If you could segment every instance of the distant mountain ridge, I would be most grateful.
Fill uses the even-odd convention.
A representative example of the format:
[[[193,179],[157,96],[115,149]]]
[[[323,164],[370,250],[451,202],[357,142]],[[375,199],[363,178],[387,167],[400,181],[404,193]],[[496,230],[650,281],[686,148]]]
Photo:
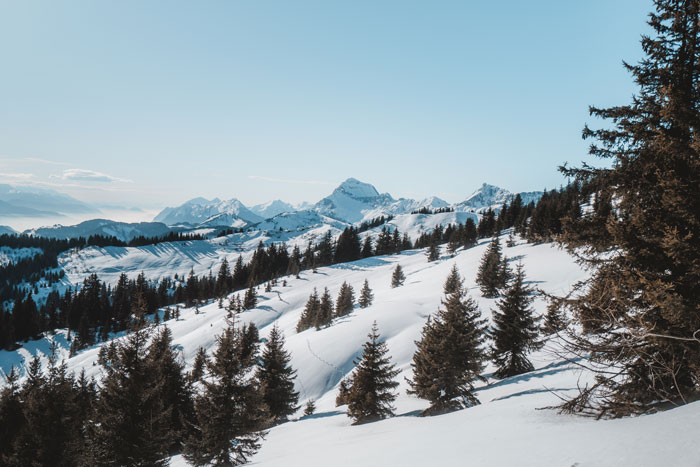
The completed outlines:
[[[82,237],[86,238],[95,235],[115,237],[123,241],[128,241],[134,238],[142,236],[147,237],[157,237],[165,235],[173,230],[164,224],[159,222],[151,222],[129,223],[119,222],[103,219],[93,219],[71,226],[54,225],[55,226],[30,229],[23,232],[25,234],[50,238],[63,239]]]
[[[167,207],[153,219],[169,225],[185,223],[200,227],[228,226],[237,228],[256,226],[262,229],[284,228],[294,230],[320,223],[332,223],[355,224],[381,216],[393,216],[410,213],[425,208],[433,210],[444,208],[451,208],[458,211],[481,213],[488,209],[499,210],[503,203],[510,203],[517,195],[508,190],[485,183],[462,202],[451,204],[435,196],[417,200],[403,198],[395,199],[388,193],[380,193],[373,185],[349,177],[323,199],[305,209],[296,209],[289,203],[277,200],[247,208],[236,198],[224,202],[217,198],[210,200],[198,198],[185,202],[180,207]],[[526,192],[520,194],[524,204],[537,200],[542,196],[542,192]]]
[[[100,213],[99,209],[69,196],[46,188],[28,187],[21,187],[5,184],[0,184],[0,216],[7,217],[59,217],[64,214]]]

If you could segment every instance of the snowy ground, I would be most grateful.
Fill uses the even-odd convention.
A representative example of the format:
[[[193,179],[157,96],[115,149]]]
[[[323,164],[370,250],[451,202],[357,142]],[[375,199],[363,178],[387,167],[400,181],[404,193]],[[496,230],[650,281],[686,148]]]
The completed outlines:
[[[276,286],[271,293],[262,293],[258,308],[240,315],[242,322],[255,321],[264,337],[276,321],[286,335],[286,348],[292,353],[292,364],[298,372],[297,385],[303,403],[310,398],[316,399],[317,413],[271,429],[252,465],[277,466],[355,466],[359,465],[400,466],[526,465],[539,466],[700,466],[700,443],[696,443],[700,417],[700,402],[655,415],[618,420],[601,421],[562,415],[551,409],[537,410],[560,401],[554,393],[573,394],[578,382],[591,377],[555,355],[556,342],[551,342],[532,357],[536,371],[501,381],[491,377],[477,392],[482,405],[447,415],[424,418],[416,416],[428,403],[405,394],[415,342],[428,315],[437,309],[442,295],[442,283],[455,262],[466,280],[466,286],[488,318],[495,301],[482,298],[474,283],[477,266],[489,242],[484,241],[478,246],[429,264],[422,251],[409,251],[397,256],[377,257],[302,273],[300,279],[288,278],[288,287]],[[395,418],[362,426],[353,426],[342,408],[334,404],[339,380],[350,371],[374,320],[388,345],[392,360],[402,372]],[[357,310],[322,331],[309,330],[296,334],[295,326],[312,288],[328,288],[335,298],[343,280],[354,286],[357,295],[364,279],[368,279],[376,297],[372,307]],[[503,252],[515,261],[522,261],[530,284],[548,292],[563,293],[586,275],[563,250],[549,244],[533,246],[522,243]],[[167,322],[186,362],[190,363],[199,346],[213,350],[215,339],[225,325],[224,312],[214,303],[200,308],[200,314],[185,309],[180,320]],[[0,366],[7,372],[9,365],[25,362],[34,354],[48,351],[49,338],[30,343],[16,352],[0,352]],[[67,360],[69,368],[76,371],[84,367],[88,374],[100,378],[100,368],[95,364],[98,348],[90,348]],[[408,279],[402,287],[390,289],[390,275],[396,264],[401,264]],[[61,355],[68,356],[64,332],[53,337],[61,348]],[[546,305],[540,298],[534,303],[538,313],[544,313]],[[181,457],[175,457],[172,465],[186,465]],[[486,368],[487,377],[494,367]]]

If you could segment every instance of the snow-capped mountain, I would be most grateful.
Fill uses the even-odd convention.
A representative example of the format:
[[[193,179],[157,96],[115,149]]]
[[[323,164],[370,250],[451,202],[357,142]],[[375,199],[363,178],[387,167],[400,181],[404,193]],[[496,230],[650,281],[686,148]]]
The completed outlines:
[[[490,208],[496,210],[500,209],[504,203],[510,203],[515,197],[517,193],[513,193],[505,189],[485,183],[481,184],[483,185],[463,201],[455,204],[454,206],[456,210],[467,211],[473,211],[479,213],[483,212]],[[539,191],[533,192],[524,192],[520,193],[521,199],[524,206],[533,201],[535,202],[539,200],[543,193]]]
[[[280,200],[274,200],[269,202],[256,205],[251,207],[249,210],[264,219],[269,219],[280,214],[304,209],[298,209],[290,204]]]
[[[51,238],[62,239],[81,237],[88,237],[94,235],[113,236],[123,241],[128,241],[136,237],[155,237],[165,235],[172,230],[163,223],[154,222],[126,223],[103,219],[94,219],[70,226],[57,225],[26,230],[23,233],[31,235]]]
[[[382,216],[405,214],[410,213],[424,207],[435,209],[450,206],[447,202],[434,196],[419,201],[403,198],[395,199],[388,193],[380,194],[373,185],[362,182],[350,177],[334,190],[332,194],[318,202],[313,209],[331,218],[352,224]]]
[[[8,226],[2,225],[0,225],[0,235],[7,234],[12,235],[18,233],[14,229]]]
[[[196,225],[206,223],[207,226],[218,225],[234,226],[239,227],[248,224],[253,224],[262,221],[263,218],[252,212],[238,200],[234,198],[227,200],[221,200],[217,198],[210,200],[202,198],[195,198],[184,203],[177,207],[168,207],[162,210],[154,219],[155,222],[161,222],[169,225],[173,225],[185,223]]]

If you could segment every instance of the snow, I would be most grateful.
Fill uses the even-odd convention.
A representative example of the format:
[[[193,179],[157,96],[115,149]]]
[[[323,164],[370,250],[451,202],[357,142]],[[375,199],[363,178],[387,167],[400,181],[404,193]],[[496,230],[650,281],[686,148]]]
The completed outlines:
[[[267,293],[261,290],[258,308],[238,315],[241,322],[255,322],[264,338],[275,322],[286,335],[286,346],[298,375],[296,382],[302,404],[311,397],[316,400],[317,414],[299,418],[271,429],[251,464],[265,466],[315,466],[400,465],[406,467],[482,465],[507,466],[698,466],[700,447],[697,438],[700,402],[653,415],[604,421],[566,415],[542,408],[560,403],[556,394],[573,395],[578,383],[584,383],[592,377],[558,355],[556,338],[531,356],[535,371],[500,381],[491,376],[493,365],[485,370],[488,382],[479,386],[477,395],[482,405],[434,418],[416,416],[428,403],[406,394],[406,377],[411,377],[410,363],[420,331],[427,317],[439,307],[444,279],[454,264],[458,266],[470,295],[476,299],[484,316],[490,318],[495,300],[483,298],[474,282],[479,261],[489,243],[486,239],[477,246],[428,264],[423,250],[408,251],[399,255],[376,257],[302,273],[299,279],[287,276],[288,287],[277,286]],[[393,362],[401,372],[395,418],[355,427],[342,408],[334,405],[339,380],[350,371],[374,320],[387,344]],[[587,275],[566,252],[550,244],[530,245],[520,241],[513,248],[504,247],[505,255],[523,263],[529,283],[551,293],[563,293]],[[375,294],[374,304],[335,321],[329,328],[296,333],[295,327],[311,290],[327,287],[335,298],[342,282],[347,280],[357,295],[366,278]],[[107,256],[127,256],[133,270],[143,270],[153,276],[182,272],[186,256],[218,261],[231,254],[224,242],[234,239],[225,237],[213,242],[179,242],[159,249],[107,250]],[[225,312],[214,303],[200,307],[200,314],[185,308],[179,321],[168,321],[175,343],[189,366],[200,346],[213,351],[216,336],[225,326]],[[25,364],[32,355],[46,355],[51,340],[58,342],[61,358],[69,357],[65,330],[53,336],[25,344],[18,352],[0,352],[0,367],[7,372],[10,364]],[[100,377],[100,367],[96,363],[99,347],[92,347],[66,360],[70,371],[85,369],[89,376]],[[403,287],[390,288],[391,271],[400,263],[407,277]],[[547,304],[540,297],[533,302],[537,313],[544,314]],[[252,233],[250,238],[235,237],[242,242],[256,243],[264,236]],[[186,466],[181,456],[175,456],[171,465]],[[165,262],[148,265],[159,255]],[[394,220],[400,225],[404,220],[401,215]],[[470,213],[443,213],[452,216]]]
[[[6,246],[0,246],[0,267],[15,263],[19,260],[27,258],[31,258],[43,252],[40,248],[30,247],[13,248]]]

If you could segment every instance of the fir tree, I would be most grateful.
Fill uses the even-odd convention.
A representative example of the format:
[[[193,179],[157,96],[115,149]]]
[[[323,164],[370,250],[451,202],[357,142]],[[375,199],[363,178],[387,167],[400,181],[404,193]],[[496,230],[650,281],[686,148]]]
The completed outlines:
[[[282,422],[299,409],[298,403],[299,393],[294,390],[294,379],[297,372],[290,367],[291,356],[284,348],[284,336],[275,323],[271,331],[262,354],[259,365],[256,371],[256,377],[262,393],[263,400],[267,407],[268,412],[275,422]]]
[[[361,308],[366,308],[371,305],[374,297],[371,289],[366,278],[360,293],[360,297],[358,303]]]
[[[430,262],[436,261],[439,257],[439,247],[437,243],[435,242],[431,242],[428,247],[426,251],[427,261]]]
[[[354,291],[352,287],[347,282],[343,282],[340,289],[338,297],[336,301],[335,312],[335,316],[339,317],[344,316],[350,314],[353,310],[355,304]]]
[[[316,409],[315,402],[313,398],[310,398],[305,405],[304,412],[304,416],[310,416],[314,414]]]
[[[320,302],[316,288],[314,288],[312,293],[307,301],[304,309],[297,324],[296,329],[297,332],[301,332],[312,327],[313,327],[320,309]]]
[[[698,125],[700,114],[700,2],[696,0],[654,0],[655,10],[648,18],[654,35],[643,36],[641,42],[646,56],[636,65],[625,64],[639,88],[630,104],[606,109],[591,107],[591,115],[609,120],[610,124],[599,130],[584,128],[583,137],[597,140],[590,148],[590,154],[613,161],[604,168],[593,168],[587,165],[577,169],[563,169],[565,174],[593,184],[601,192],[608,190],[614,206],[599,233],[609,236],[609,245],[614,254],[605,262],[596,261],[595,255],[590,259],[595,271],[584,292],[568,303],[577,317],[582,312],[598,321],[593,336],[577,335],[572,350],[605,367],[607,372],[596,371],[598,380],[565,408],[576,410],[594,409],[603,414],[622,415],[650,410],[660,403],[684,404],[694,399],[700,389],[700,314],[698,310],[700,291],[700,197],[698,191],[700,168]],[[587,241],[594,253],[597,241],[592,238]]]
[[[477,284],[479,285],[484,297],[491,298],[498,296],[500,290],[506,285],[508,274],[507,264],[501,253],[499,238],[496,235],[492,240],[480,263],[476,279]]]
[[[317,313],[315,319],[314,325],[317,330],[327,326],[332,322],[333,314],[333,301],[330,295],[328,288],[324,288],[324,292],[321,297]]]
[[[96,405],[97,422],[91,442],[96,464],[137,465],[167,465],[170,443],[168,427],[169,414],[161,400],[151,366],[147,360],[146,348],[148,337],[147,330],[143,328],[133,331],[123,342],[111,344],[101,349],[99,360],[106,374]]]
[[[402,286],[405,280],[405,276],[403,272],[403,270],[400,264],[397,264],[397,265],[392,274],[391,287],[394,288],[401,286]]]
[[[496,302],[498,309],[493,311],[493,318],[494,326],[492,331],[493,341],[493,358],[498,368],[494,375],[500,378],[504,378],[527,372],[535,369],[525,355],[530,351],[539,348],[537,319],[534,314],[531,304],[533,300],[532,291],[525,283],[525,278],[522,264],[518,264],[514,278],[503,293],[503,297]]]
[[[257,293],[253,285],[249,285],[251,286],[247,289],[243,299],[242,308],[245,310],[250,310],[256,307],[258,298],[257,297]]]
[[[348,406],[347,414],[354,419],[354,425],[378,420],[394,415],[394,410],[392,404],[396,397],[394,390],[399,384],[394,379],[399,373],[390,362],[390,358],[387,355],[388,349],[385,343],[380,341],[377,325],[375,321],[368,336],[369,340],[364,344],[362,357],[359,362],[355,362],[356,368],[352,376],[352,383],[347,399]]]
[[[232,322],[217,339],[217,347],[211,359],[207,364],[208,374],[203,381],[203,392],[195,398],[195,410],[194,431],[185,444],[184,453],[186,459],[194,465],[201,466],[210,464],[223,466],[244,464],[259,448],[263,433],[261,429],[268,419],[263,400],[257,385],[250,375],[253,360],[246,349],[244,333],[234,327]]]
[[[434,319],[429,318],[422,331],[420,341],[416,342],[417,348],[412,361],[413,377],[409,382],[410,388],[409,393],[430,401],[431,405],[424,414],[437,414],[472,406],[479,403],[474,393],[473,382],[479,379],[485,365],[486,353],[483,347],[486,326],[480,315],[477,304],[470,298],[466,298],[462,280],[455,265],[444,283],[445,298]]]

